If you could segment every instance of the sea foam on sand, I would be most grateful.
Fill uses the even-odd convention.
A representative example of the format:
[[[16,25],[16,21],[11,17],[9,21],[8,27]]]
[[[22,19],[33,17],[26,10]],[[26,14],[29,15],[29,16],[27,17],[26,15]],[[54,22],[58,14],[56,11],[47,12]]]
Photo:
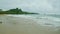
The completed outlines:
[[[59,30],[56,30],[56,28],[47,26],[42,26],[39,24],[37,22],[34,18],[24,18],[28,16],[22,17],[23,16],[19,17],[21,16],[17,17],[14,17],[10,15],[11,16],[2,16],[1,15],[0,20],[2,20],[2,22],[4,23],[0,24],[0,34],[60,34],[60,28],[59,26],[58,28]]]

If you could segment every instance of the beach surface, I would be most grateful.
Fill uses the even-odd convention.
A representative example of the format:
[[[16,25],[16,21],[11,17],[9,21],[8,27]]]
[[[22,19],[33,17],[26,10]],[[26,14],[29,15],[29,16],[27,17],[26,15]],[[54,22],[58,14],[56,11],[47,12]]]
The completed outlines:
[[[53,27],[46,26],[42,26],[39,24],[38,24],[36,20],[27,18],[21,17],[16,17],[4,15],[0,15],[0,23],[1,21],[0,26],[0,34],[60,34],[60,27],[57,28]]]

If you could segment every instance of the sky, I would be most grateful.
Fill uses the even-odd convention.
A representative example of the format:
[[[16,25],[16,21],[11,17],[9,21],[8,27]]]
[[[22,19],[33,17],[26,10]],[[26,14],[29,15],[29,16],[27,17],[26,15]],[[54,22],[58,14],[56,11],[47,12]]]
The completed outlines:
[[[0,0],[0,9],[6,10],[14,8],[20,8],[24,11],[32,12],[43,13],[60,13],[60,0]]]

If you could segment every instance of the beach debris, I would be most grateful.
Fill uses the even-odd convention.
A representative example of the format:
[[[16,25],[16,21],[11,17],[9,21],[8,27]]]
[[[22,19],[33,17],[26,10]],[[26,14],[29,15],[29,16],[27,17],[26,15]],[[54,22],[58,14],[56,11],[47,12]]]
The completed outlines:
[[[0,21],[1,24],[3,22],[1,21]]]

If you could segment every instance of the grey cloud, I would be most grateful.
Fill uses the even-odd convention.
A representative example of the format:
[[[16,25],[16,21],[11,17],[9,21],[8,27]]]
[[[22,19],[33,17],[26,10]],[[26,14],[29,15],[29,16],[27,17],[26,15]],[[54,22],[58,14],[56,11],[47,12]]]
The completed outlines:
[[[60,0],[0,0],[0,8],[5,9],[5,10],[8,9],[13,8],[17,8],[15,7],[21,8],[25,11],[27,11],[38,12],[47,13],[59,13],[60,12],[59,8],[60,10],[60,3],[59,5],[60,1]]]

